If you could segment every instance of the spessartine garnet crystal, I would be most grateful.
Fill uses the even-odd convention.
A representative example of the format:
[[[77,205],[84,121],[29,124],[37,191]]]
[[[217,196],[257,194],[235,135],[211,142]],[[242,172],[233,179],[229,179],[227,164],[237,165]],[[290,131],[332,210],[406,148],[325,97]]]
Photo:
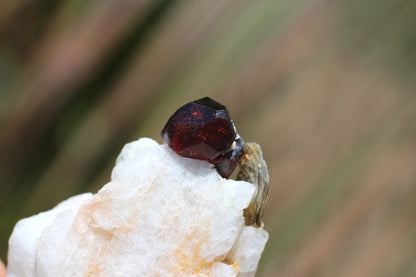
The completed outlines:
[[[163,139],[168,145],[172,149],[179,155],[185,157],[201,160],[205,160],[215,165],[217,172],[223,177],[228,179],[238,164],[241,158],[244,142],[238,134],[227,110],[224,106],[208,97],[205,97],[187,104],[178,109],[170,118],[163,129],[161,134]]]
[[[237,176],[237,180],[245,181],[253,184],[256,188],[256,192],[248,207],[244,211],[245,224],[248,226],[254,226],[262,229],[264,225],[262,220],[264,208],[268,198],[269,178],[267,166],[263,158],[263,154],[260,146],[256,143],[245,143],[237,132],[228,112],[224,106],[208,97],[206,97],[187,104],[178,109],[170,118],[162,131],[162,138],[178,155],[195,159],[205,160],[215,165],[218,173],[225,178],[229,178],[237,166],[239,166],[239,172]]]

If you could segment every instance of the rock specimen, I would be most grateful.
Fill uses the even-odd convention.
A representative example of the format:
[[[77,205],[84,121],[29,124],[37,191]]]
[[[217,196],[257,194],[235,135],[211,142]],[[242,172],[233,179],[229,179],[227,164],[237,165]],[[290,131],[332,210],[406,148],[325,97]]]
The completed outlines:
[[[51,210],[22,220],[17,223],[10,239],[8,260],[7,277],[27,277],[124,276],[216,276],[220,277],[237,276],[254,276],[260,256],[268,238],[267,232],[263,229],[245,225],[243,211],[249,204],[256,192],[255,186],[247,182],[224,179],[216,171],[213,164],[206,161],[180,157],[166,145],[160,145],[151,139],[143,138],[125,146],[118,158],[112,173],[111,181],[95,194],[84,194],[73,197],[61,203]]]

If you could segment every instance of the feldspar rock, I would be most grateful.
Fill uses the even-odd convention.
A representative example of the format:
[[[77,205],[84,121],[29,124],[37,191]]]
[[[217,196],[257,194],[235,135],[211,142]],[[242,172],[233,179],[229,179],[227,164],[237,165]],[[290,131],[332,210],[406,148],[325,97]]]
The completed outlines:
[[[255,191],[254,185],[246,182],[222,179],[209,162],[180,157],[165,145],[160,145],[151,139],[143,138],[125,146],[118,158],[112,173],[111,181],[95,194],[83,194],[69,198],[51,210],[19,221],[15,227],[9,243],[7,277],[14,277],[135,276],[254,276],[260,256],[268,238],[267,232],[262,229],[244,226],[243,209],[247,207]]]

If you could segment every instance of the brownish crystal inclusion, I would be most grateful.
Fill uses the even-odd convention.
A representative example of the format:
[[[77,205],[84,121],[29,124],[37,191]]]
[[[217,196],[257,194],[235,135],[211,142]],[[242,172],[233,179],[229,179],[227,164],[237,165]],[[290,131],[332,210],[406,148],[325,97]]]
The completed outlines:
[[[234,125],[227,110],[224,106],[208,97],[205,97],[187,104],[178,109],[170,118],[163,129],[161,134],[164,141],[179,155],[185,157],[201,160],[205,160],[216,165],[217,172],[223,177],[228,178],[236,167],[241,156],[243,141],[238,135]]]

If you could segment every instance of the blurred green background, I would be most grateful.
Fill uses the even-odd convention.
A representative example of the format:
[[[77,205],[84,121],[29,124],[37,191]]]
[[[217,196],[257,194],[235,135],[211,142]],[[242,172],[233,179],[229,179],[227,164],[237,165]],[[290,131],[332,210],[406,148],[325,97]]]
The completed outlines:
[[[108,181],[116,157],[125,143],[144,136],[154,138],[161,142],[160,131],[171,114],[181,105],[203,96],[209,96],[227,106],[244,140],[258,142],[263,148],[271,177],[270,196],[264,220],[270,237],[256,276],[326,276],[330,277],[416,276],[416,78],[416,1],[402,0],[359,1],[219,0],[175,1],[117,0],[91,1],[69,0],[7,0],[0,2],[0,258],[6,259],[7,241],[17,220],[50,208],[69,196],[86,191],[96,191]]]

